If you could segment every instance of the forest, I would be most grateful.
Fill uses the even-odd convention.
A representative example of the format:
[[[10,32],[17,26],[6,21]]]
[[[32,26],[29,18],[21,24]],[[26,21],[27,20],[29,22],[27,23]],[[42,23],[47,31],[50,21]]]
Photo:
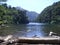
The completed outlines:
[[[0,24],[26,24],[30,21],[28,21],[28,17],[26,15],[26,10],[23,11],[18,9],[15,7],[10,7],[12,6],[5,4],[7,3],[1,3],[2,2],[8,1],[6,0],[1,0],[3,1],[0,0],[0,18]]]
[[[60,23],[60,1],[56,2],[49,6],[44,9],[39,15],[37,19],[37,21],[41,23],[45,23],[56,24]]]
[[[2,3],[1,2],[4,2],[8,0],[1,0],[3,1],[0,0],[0,20],[0,24],[4,24],[2,23],[7,24],[25,24],[29,23],[28,16],[26,14],[27,10],[23,10],[23,11],[19,9],[15,8],[17,7],[12,7],[11,5],[7,5],[5,2],[4,4]],[[53,24],[54,23],[55,24],[60,23],[60,1],[56,2],[49,6],[44,9],[38,16],[36,20],[37,22],[42,23],[48,23]]]

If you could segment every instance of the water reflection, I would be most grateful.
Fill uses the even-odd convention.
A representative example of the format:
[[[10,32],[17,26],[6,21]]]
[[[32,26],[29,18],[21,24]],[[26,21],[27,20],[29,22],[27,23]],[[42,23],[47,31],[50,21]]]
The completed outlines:
[[[35,26],[30,26],[26,27],[29,28],[27,29],[31,31],[27,32],[27,37],[34,37],[32,36],[37,35],[37,37],[42,37],[43,36],[42,32],[43,34],[42,27],[41,27],[37,25],[33,25]]]
[[[33,37],[35,35],[38,37],[48,36],[49,32],[52,31],[56,33],[60,34],[60,25],[50,24],[45,24],[41,23],[43,24],[39,23],[34,24],[36,23],[30,23],[26,25],[22,24],[18,25],[11,24],[7,25],[10,27],[4,27],[0,29],[0,35],[5,35],[12,34],[16,36],[20,36],[29,37]]]
[[[60,25],[56,24],[52,24],[48,25],[44,26],[45,27],[41,30],[45,32],[45,36],[48,36],[48,34],[50,31],[54,32],[58,34],[60,34]]]
[[[25,27],[18,31],[17,32],[15,35],[20,36],[33,37],[35,35],[37,35],[37,37],[42,37],[43,36],[42,32],[43,34],[42,27],[37,25],[32,25],[34,26],[30,25],[29,26],[27,25],[25,26],[23,26]]]

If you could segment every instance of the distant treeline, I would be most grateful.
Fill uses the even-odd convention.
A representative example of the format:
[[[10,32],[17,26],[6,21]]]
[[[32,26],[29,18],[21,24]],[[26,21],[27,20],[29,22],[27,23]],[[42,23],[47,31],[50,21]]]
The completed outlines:
[[[42,11],[39,15],[37,19],[39,21],[37,22],[46,23],[60,23],[60,1],[58,2],[53,3],[53,5],[49,6]]]
[[[26,10],[23,11],[18,9],[15,7],[7,6],[7,4],[0,4],[0,24],[4,23],[9,24],[7,23],[19,24],[25,24],[29,22],[28,19],[28,17],[26,15]]]

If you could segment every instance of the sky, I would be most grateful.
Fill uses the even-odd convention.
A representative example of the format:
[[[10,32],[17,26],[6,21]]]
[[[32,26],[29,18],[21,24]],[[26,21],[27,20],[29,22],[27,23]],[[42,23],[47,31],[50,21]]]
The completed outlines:
[[[55,2],[58,2],[60,0],[8,0],[7,3],[7,4],[12,6],[13,7],[20,7],[29,11],[34,11],[38,13],[41,13],[43,10],[45,8],[50,5],[51,5]]]

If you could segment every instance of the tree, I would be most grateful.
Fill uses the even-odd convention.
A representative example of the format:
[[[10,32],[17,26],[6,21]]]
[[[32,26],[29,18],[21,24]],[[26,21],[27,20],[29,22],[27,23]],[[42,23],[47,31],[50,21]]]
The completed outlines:
[[[37,20],[39,21],[37,22],[48,23],[60,23],[60,1],[53,4],[54,5],[49,6],[42,11],[39,15]]]
[[[25,24],[29,22],[27,16],[26,15],[26,11],[24,10],[25,11],[19,10],[15,7],[7,6],[7,4],[3,4],[1,5],[0,6],[0,22],[4,23],[8,23],[19,24]]]

